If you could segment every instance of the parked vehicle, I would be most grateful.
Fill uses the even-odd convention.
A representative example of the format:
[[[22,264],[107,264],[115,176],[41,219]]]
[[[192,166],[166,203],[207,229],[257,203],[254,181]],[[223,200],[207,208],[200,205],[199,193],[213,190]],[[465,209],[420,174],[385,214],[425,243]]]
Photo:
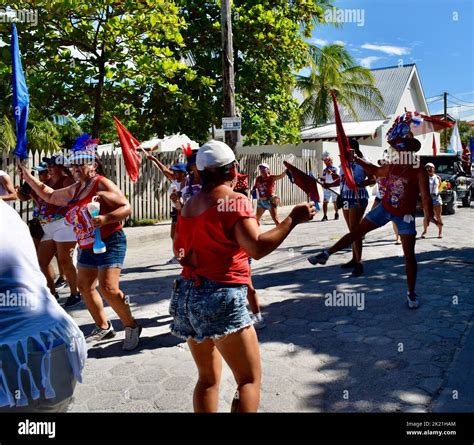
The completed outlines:
[[[420,161],[423,166],[432,162],[435,166],[435,172],[440,177],[444,184],[440,192],[443,204],[443,214],[454,214],[457,204],[457,200],[461,201],[463,207],[469,207],[472,200],[474,200],[474,187],[473,180],[471,176],[471,172],[466,172],[463,167],[461,159],[457,154],[442,153],[436,156],[432,156],[420,155]]]

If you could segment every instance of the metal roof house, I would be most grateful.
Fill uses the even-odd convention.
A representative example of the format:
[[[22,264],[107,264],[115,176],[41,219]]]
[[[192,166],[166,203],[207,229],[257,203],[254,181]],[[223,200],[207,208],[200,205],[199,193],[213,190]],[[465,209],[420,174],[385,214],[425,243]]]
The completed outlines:
[[[359,119],[358,121],[341,107],[340,111],[345,131],[347,136],[357,139],[363,152],[373,160],[377,160],[388,145],[385,138],[387,132],[392,125],[395,118],[406,110],[411,111],[418,111],[429,115],[429,111],[417,69],[415,64],[382,68],[370,70],[375,79],[375,84],[384,98],[384,103],[382,107],[383,117],[374,110],[363,109],[359,104],[353,104]],[[301,133],[302,142],[315,144],[314,149],[322,152],[327,151],[333,156],[337,156],[336,128],[334,122],[329,122],[325,125],[304,129]],[[420,154],[432,152],[433,132],[425,135],[417,137],[423,145]],[[439,133],[435,133],[436,145],[440,147]]]
[[[392,125],[396,117],[406,111],[418,111],[429,116],[429,111],[418,72],[415,63],[410,65],[387,67],[371,70],[375,80],[375,84],[384,98],[384,103],[382,107],[383,116],[379,115],[376,111],[364,109],[359,104],[353,104],[359,120],[350,115],[340,106],[340,111],[346,135],[358,139],[362,152],[373,162],[382,157],[383,152],[388,146],[385,135]],[[327,124],[316,127],[306,127],[301,132],[302,142],[297,145],[293,144],[237,147],[237,152],[241,154],[264,154],[277,153],[284,156],[293,154],[299,156],[305,153],[316,151],[316,156],[320,161],[316,167],[317,171],[323,171],[322,152],[329,152],[336,164],[339,159],[339,154],[336,137],[336,130],[334,122],[328,122]],[[418,154],[432,154],[433,132],[417,137],[423,146]],[[434,133],[436,145],[440,150],[440,133]]]

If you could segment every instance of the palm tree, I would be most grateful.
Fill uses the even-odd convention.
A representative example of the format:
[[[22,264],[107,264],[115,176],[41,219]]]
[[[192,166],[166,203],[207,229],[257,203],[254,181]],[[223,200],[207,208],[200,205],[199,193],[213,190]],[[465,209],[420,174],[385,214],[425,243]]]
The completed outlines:
[[[34,106],[30,105],[27,129],[28,150],[32,152],[41,151],[49,154],[60,151],[62,146],[70,147],[77,136],[81,134],[82,130],[76,120],[69,116],[54,115],[50,118],[46,117],[44,113]],[[14,149],[16,144],[15,124],[13,120],[9,115],[13,113],[11,107],[12,101],[12,85],[10,77],[4,75],[1,80],[0,91],[3,98],[0,108],[0,154],[4,152],[8,153]]]
[[[334,89],[339,104],[358,121],[359,119],[354,106],[357,103],[365,109],[374,110],[384,118],[381,108],[383,104],[383,98],[380,92],[375,86],[375,81],[369,69],[356,65],[353,59],[342,46],[333,44],[321,48],[311,45],[309,47],[309,62],[310,72],[309,76],[298,75],[296,80],[297,84],[297,90],[303,94],[304,99],[300,106],[301,111],[302,126],[312,125],[316,126],[329,122],[332,117],[332,100],[330,90]]]
[[[27,130],[28,150],[32,152],[41,151],[45,153],[52,153],[61,151],[63,144],[67,147],[71,145],[75,138],[82,133],[80,126],[74,119],[69,116],[53,116],[51,120],[43,116],[33,107],[30,110]],[[16,144],[15,125],[16,124],[4,114],[0,120],[0,153],[4,151],[8,153],[13,150]]]

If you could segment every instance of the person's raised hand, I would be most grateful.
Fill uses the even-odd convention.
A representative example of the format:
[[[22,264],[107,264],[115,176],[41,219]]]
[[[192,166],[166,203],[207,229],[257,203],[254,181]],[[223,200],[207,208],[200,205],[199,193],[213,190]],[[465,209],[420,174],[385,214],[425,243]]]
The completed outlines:
[[[314,202],[310,201],[312,202],[307,202],[301,203],[295,206],[292,210],[290,214],[291,218],[298,224],[311,220],[315,216],[316,212]]]

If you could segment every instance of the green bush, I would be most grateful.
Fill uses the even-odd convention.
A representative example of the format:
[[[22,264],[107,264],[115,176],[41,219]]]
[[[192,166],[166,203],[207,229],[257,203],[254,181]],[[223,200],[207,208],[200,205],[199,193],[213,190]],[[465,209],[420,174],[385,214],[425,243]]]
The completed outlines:
[[[140,220],[134,219],[130,219],[125,222],[125,226],[128,227],[133,227],[148,226],[153,225],[157,223],[161,221],[158,219],[138,219]]]

